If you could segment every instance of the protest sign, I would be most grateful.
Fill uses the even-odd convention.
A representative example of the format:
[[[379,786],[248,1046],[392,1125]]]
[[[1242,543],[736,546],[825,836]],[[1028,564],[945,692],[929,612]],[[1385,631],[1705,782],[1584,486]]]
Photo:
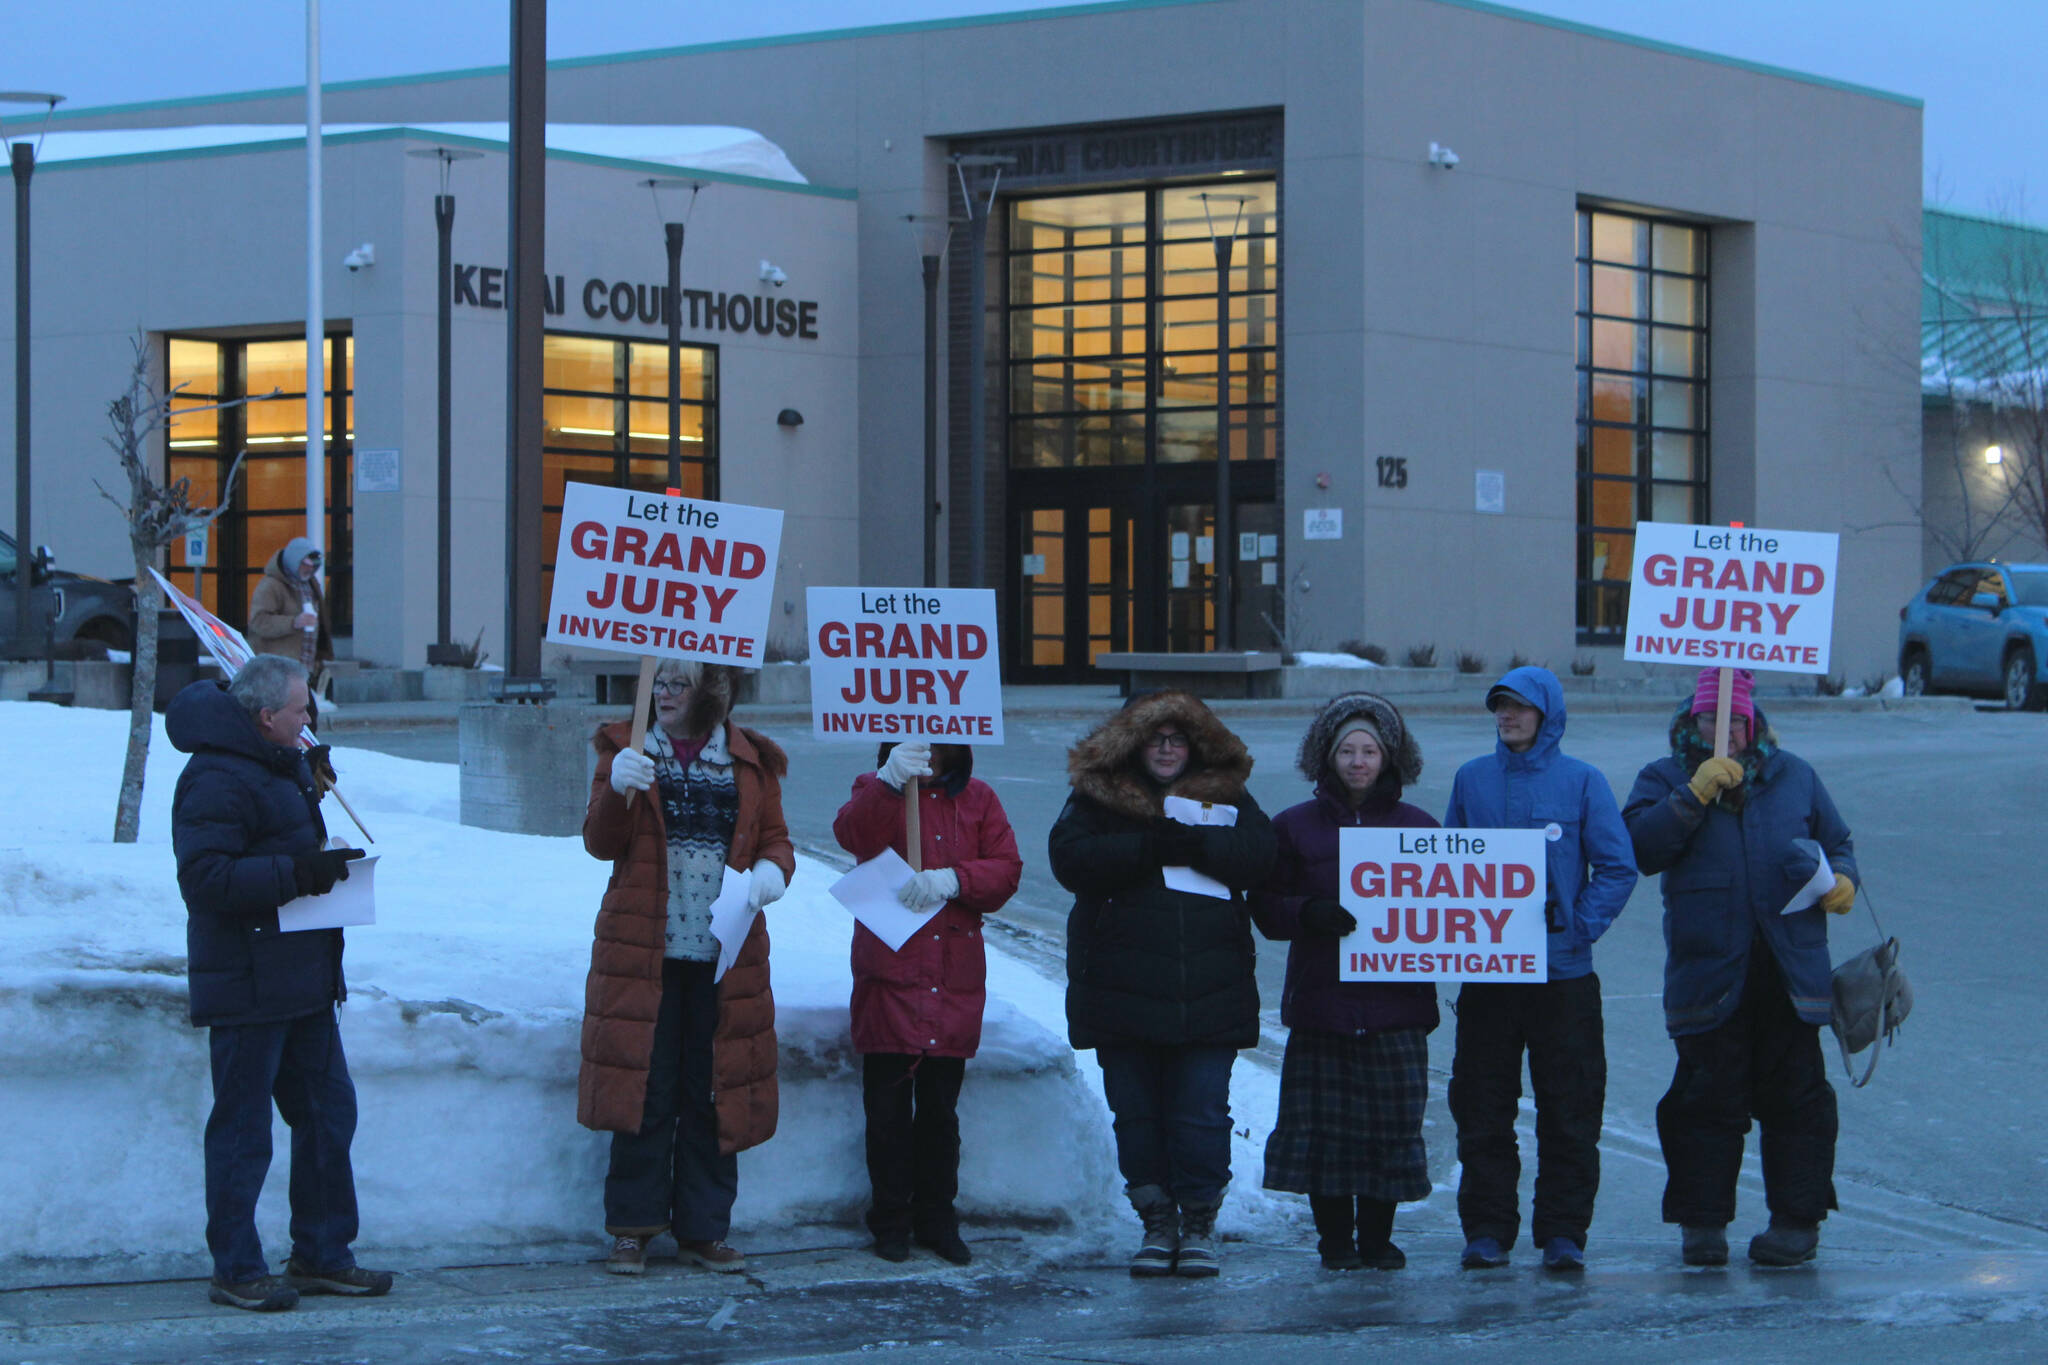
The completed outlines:
[[[1451,981],[1540,982],[1547,979],[1545,832],[1541,830],[1347,828],[1340,831],[1340,902],[1358,919],[1358,930],[1340,941],[1339,977],[1348,981]]]
[[[1625,660],[1824,674],[1828,672],[1838,544],[1836,534],[1644,522],[1635,527],[1634,560],[1624,652]]]
[[[944,743],[999,744],[1003,742],[1001,679],[995,624],[995,600],[993,590],[813,587],[806,593],[811,635],[810,666],[815,738],[824,741],[918,740]]]
[[[571,482],[565,486],[546,637],[550,643],[589,646],[642,655],[757,667],[761,662],[771,608],[782,521],[781,510]]]

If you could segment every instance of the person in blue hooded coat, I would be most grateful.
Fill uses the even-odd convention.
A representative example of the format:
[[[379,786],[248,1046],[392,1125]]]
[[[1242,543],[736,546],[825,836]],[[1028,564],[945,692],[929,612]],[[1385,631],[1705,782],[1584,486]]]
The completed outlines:
[[[1783,749],[1755,701],[1748,673],[1731,671],[1729,753],[1715,757],[1711,738],[1721,670],[1709,667],[1670,723],[1670,753],[1642,768],[1622,812],[1642,871],[1663,876],[1666,1023],[1678,1055],[1673,1082],[1657,1108],[1659,1137],[1667,1167],[1663,1218],[1682,1227],[1682,1256],[1689,1265],[1725,1264],[1745,1136],[1755,1118],[1770,1225],[1750,1242],[1750,1259],[1766,1265],[1795,1265],[1815,1257],[1820,1223],[1837,1204],[1832,1175],[1839,1116],[1817,1035],[1831,1016],[1831,971],[1826,916],[1851,910],[1860,878],[1849,829],[1811,765]],[[1788,914],[1783,911],[1820,868],[1815,846],[1834,874],[1831,887],[1811,905]]]
[[[191,1022],[209,1029],[213,1105],[204,1132],[206,1235],[213,1262],[210,1298],[223,1305],[258,1310],[290,1309],[302,1292],[376,1296],[390,1289],[393,1276],[357,1266],[350,1248],[359,1228],[349,1151],[358,1113],[336,1020],[336,1005],[346,998],[339,928],[281,932],[278,911],[290,900],[329,892],[361,851],[327,848],[318,787],[298,739],[309,712],[308,674],[299,661],[266,655],[248,661],[228,688],[208,679],[185,687],[166,709],[166,731],[174,747],[192,756],[177,781],[171,814],[178,882],[188,910],[188,982]],[[272,1103],[292,1131],[291,1252],[284,1277],[270,1276],[255,1224],[255,1208],[270,1165]]]
[[[1455,1051],[1449,1093],[1462,1169],[1458,1204],[1467,1245],[1461,1263],[1470,1270],[1506,1265],[1519,1229],[1518,1185],[1521,1162],[1515,1132],[1525,1051],[1536,1104],[1537,1163],[1531,1234],[1549,1269],[1580,1270],[1597,1191],[1606,1073],[1600,983],[1592,968],[1592,946],[1621,912],[1637,881],[1634,853],[1609,784],[1597,769],[1560,751],[1567,713],[1562,685],[1547,668],[1510,669],[1486,695],[1498,736],[1494,753],[1464,763],[1457,773],[1443,823],[1448,828],[1532,828],[1546,831],[1547,980],[1523,983],[1467,982],[1458,997]]]

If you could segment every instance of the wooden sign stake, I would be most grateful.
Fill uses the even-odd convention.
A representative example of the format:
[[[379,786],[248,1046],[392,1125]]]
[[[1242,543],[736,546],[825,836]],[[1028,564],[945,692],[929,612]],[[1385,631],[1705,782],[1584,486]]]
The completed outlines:
[[[906,780],[903,791],[905,806],[905,833],[907,861],[914,873],[922,871],[920,816],[919,803],[920,779],[913,776]]]
[[[652,689],[659,660],[653,656],[643,656],[635,694],[631,738],[632,752],[643,752],[652,704]],[[629,793],[627,804],[631,804],[637,793]]]

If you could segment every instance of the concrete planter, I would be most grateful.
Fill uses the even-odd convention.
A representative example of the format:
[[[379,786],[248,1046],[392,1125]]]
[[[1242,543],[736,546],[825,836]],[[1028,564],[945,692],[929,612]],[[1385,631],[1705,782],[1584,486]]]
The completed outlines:
[[[741,673],[735,704],[782,705],[809,705],[811,699],[810,682],[810,666],[806,663],[776,663],[767,665],[756,671]]]
[[[429,666],[424,671],[420,682],[423,700],[445,702],[472,702],[492,699],[494,683],[503,675],[496,672],[453,666]]]
[[[1281,671],[1279,696],[1296,699],[1325,698],[1356,691],[1404,695],[1450,691],[1456,686],[1458,675],[1448,668],[1422,669],[1400,667],[1359,668],[1290,666]]]
[[[334,700],[342,705],[418,701],[424,698],[421,670],[374,668],[336,669],[332,687]]]
[[[596,762],[591,738],[600,723],[621,719],[620,708],[561,702],[539,705],[474,702],[461,706],[458,725],[461,824],[516,833],[571,837],[580,831]]]
[[[42,690],[47,676],[58,690],[69,690],[72,694],[71,706],[89,709],[127,710],[131,703],[133,664],[99,660],[60,661],[51,668],[39,661],[0,662],[0,700],[15,701],[27,700],[32,693]]]

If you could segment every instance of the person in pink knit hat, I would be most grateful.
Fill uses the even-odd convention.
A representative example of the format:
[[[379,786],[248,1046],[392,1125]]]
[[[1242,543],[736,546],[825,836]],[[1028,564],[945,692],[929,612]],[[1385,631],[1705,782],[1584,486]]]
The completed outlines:
[[[1757,1122],[1769,1226],[1748,1245],[1751,1260],[1768,1265],[1795,1265],[1815,1257],[1820,1223],[1837,1204],[1832,1179],[1839,1116],[1817,1037],[1831,1005],[1827,916],[1851,909],[1859,875],[1850,830],[1812,766],[1782,748],[1755,701],[1753,679],[1744,671],[1730,674],[1728,753],[1715,756],[1712,735],[1720,693],[1720,670],[1708,668],[1671,721],[1670,753],[1643,768],[1622,811],[1641,873],[1661,874],[1667,954],[1663,1007],[1678,1056],[1672,1085],[1657,1107],[1658,1132],[1667,1168],[1663,1220],[1682,1226],[1682,1259],[1693,1265],[1725,1264],[1746,1133]],[[1806,909],[1782,913],[1818,869],[1816,849],[1835,874],[1832,889]]]

